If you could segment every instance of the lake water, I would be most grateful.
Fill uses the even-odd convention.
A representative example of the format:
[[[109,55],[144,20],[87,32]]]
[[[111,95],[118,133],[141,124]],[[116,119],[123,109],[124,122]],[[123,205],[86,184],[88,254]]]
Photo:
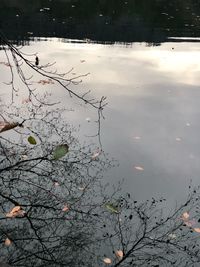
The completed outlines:
[[[103,266],[112,262],[112,266],[133,266],[160,266],[164,264],[168,266],[189,266],[187,260],[198,267],[200,220],[198,195],[193,196],[195,209],[190,210],[188,203],[170,218],[165,221],[161,217],[172,211],[187,198],[190,185],[200,185],[200,86],[200,6],[197,0],[157,0],[151,1],[137,0],[0,0],[0,100],[11,105],[11,87],[4,82],[10,82],[12,69],[17,92],[14,93],[14,107],[19,106],[23,115],[29,105],[28,94],[21,82],[15,68],[10,69],[2,46],[4,36],[13,44],[27,54],[33,55],[29,58],[34,65],[36,52],[39,58],[39,66],[54,62],[51,69],[62,73],[67,71],[70,79],[81,75],[82,83],[68,86],[78,94],[89,91],[91,98],[98,99],[105,95],[107,104],[104,109],[101,121],[100,141],[96,135],[98,130],[97,110],[70,96],[66,90],[51,80],[46,82],[26,64],[22,65],[23,73],[28,77],[33,74],[32,84],[40,96],[50,92],[49,102],[60,102],[56,107],[64,107],[63,119],[77,130],[74,134],[83,146],[92,145],[91,151],[81,153],[77,143],[72,140],[69,128],[62,128],[62,121],[55,119],[52,124],[42,124],[26,125],[22,130],[24,135],[18,134],[20,145],[12,147],[12,142],[0,147],[3,155],[0,155],[2,165],[16,163],[12,166],[1,169],[1,204],[0,214],[2,225],[0,262],[7,262],[14,266],[59,266],[96,266]],[[123,180],[120,194],[125,193],[125,199],[110,194],[112,187],[102,185],[109,183],[115,186]],[[114,166],[103,173],[103,182],[92,184],[100,176],[107,165],[103,153],[107,154]],[[36,154],[42,153],[48,158],[28,160]],[[1,134],[7,138],[14,136],[12,130]],[[60,136],[55,137],[55,130],[62,130]],[[159,199],[158,207],[154,198],[161,197],[168,200]],[[64,160],[60,160],[68,151],[69,143],[69,152]],[[56,115],[51,111],[49,120]],[[16,116],[16,108],[11,114]],[[95,202],[102,199],[100,205]],[[5,123],[1,123],[0,128],[4,127]]]
[[[124,178],[124,190],[132,192],[136,198],[143,199],[160,195],[172,199],[178,199],[186,193],[191,179],[195,185],[199,183],[200,164],[199,117],[199,73],[200,69],[199,62],[200,51],[199,47],[200,9],[197,1],[153,1],[122,0],[109,1],[109,5],[102,1],[60,0],[56,1],[48,0],[27,1],[1,0],[0,17],[0,27],[7,37],[16,43],[24,45],[24,51],[38,53],[41,64],[56,61],[56,65],[61,71],[73,68],[74,75],[90,73],[77,88],[85,90],[90,90],[95,98],[99,98],[103,95],[107,97],[108,104],[104,111],[105,120],[102,121],[101,134],[103,149],[116,159],[119,163],[119,167],[113,168],[104,179],[114,183]],[[91,141],[87,136],[96,133],[95,117],[96,113],[90,109],[79,105],[76,100],[69,99],[64,91],[55,85],[50,85],[49,89],[66,108],[72,108],[76,112],[66,112],[66,120],[76,125],[81,125],[79,136],[82,140]],[[7,79],[5,66],[1,65],[1,78]],[[5,97],[4,84],[0,87]],[[1,51],[1,61],[5,60]]]
[[[24,47],[24,51],[31,53],[38,52],[41,64],[55,61],[60,70],[69,70],[72,66],[74,75],[90,73],[87,77],[83,78],[83,83],[77,86],[84,90],[91,90],[91,95],[98,99],[103,95],[107,97],[108,104],[104,111],[105,120],[102,120],[101,133],[101,139],[104,151],[119,162],[119,166],[110,170],[104,180],[115,184],[119,179],[124,179],[123,190],[133,193],[135,198],[143,200],[154,196],[162,196],[175,201],[186,195],[191,179],[193,184],[199,184],[200,163],[200,144],[199,139],[200,123],[199,119],[200,113],[199,105],[200,93],[199,87],[200,77],[200,66],[199,62],[200,52],[199,42],[164,43],[159,46],[148,46],[144,43],[132,43],[128,45],[117,43],[113,45],[66,41],[54,38],[47,41],[31,42],[30,46]],[[96,128],[96,112],[90,108],[81,106],[75,99],[70,99],[66,93],[58,85],[53,85],[48,88],[41,87],[41,92],[50,90],[54,97],[61,102],[64,107],[75,109],[74,113],[70,111],[65,114],[66,120],[76,126],[80,125],[79,138],[87,142],[92,140],[86,136],[95,134]],[[2,77],[5,67],[1,65]]]

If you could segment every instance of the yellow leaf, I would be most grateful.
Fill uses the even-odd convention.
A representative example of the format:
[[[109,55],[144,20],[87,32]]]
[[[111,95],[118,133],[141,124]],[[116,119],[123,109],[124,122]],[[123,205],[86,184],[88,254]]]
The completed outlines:
[[[6,246],[10,246],[12,242],[11,241],[9,238],[6,238],[4,243]]]
[[[109,258],[105,258],[103,259],[104,263],[109,264],[113,263],[111,262],[113,261]]]
[[[117,250],[115,253],[116,256],[120,259],[124,258],[123,257],[123,251],[121,250]]]

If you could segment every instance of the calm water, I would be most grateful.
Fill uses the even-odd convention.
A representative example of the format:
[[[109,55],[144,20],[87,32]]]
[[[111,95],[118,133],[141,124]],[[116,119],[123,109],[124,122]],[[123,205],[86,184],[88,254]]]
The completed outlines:
[[[102,121],[101,137],[104,150],[116,159],[120,165],[109,172],[105,180],[115,184],[119,179],[124,179],[124,190],[133,193],[136,198],[144,199],[154,196],[162,196],[173,199],[178,199],[186,193],[191,178],[194,184],[199,184],[200,162],[200,150],[199,135],[200,125],[199,118],[200,114],[199,105],[200,93],[199,86],[200,78],[199,74],[200,68],[199,62],[200,52],[199,43],[164,43],[160,46],[149,47],[144,43],[133,43],[128,46],[118,44],[110,45],[79,43],[62,42],[58,39],[50,39],[49,41],[33,42],[23,50],[31,53],[37,50],[42,64],[51,61],[56,61],[59,69],[67,70],[74,66],[74,73],[79,74],[90,73],[78,87],[91,90],[94,97],[107,96],[108,105],[104,112],[105,120]],[[76,100],[71,100],[63,90],[57,86],[53,85],[49,87],[41,87],[41,92],[50,91],[56,99],[60,100],[64,107],[75,110],[74,112],[70,111],[65,114],[66,120],[77,126],[81,124],[79,136],[83,140],[88,142],[92,140],[86,136],[95,134],[96,126],[96,113],[89,108],[79,106]],[[5,67],[1,66],[2,78],[6,75]]]
[[[134,193],[137,198],[145,199],[154,195],[161,195],[176,199],[186,192],[191,178],[195,184],[199,184],[199,158],[200,154],[199,131],[200,127],[199,122],[199,59],[200,54],[198,41],[200,25],[200,7],[197,1],[163,1],[110,0],[108,5],[105,1],[58,0],[60,1],[46,0],[28,1],[1,0],[0,15],[0,28],[10,39],[25,46],[24,50],[28,52],[38,52],[41,62],[49,62],[56,61],[60,70],[68,70],[74,66],[74,75],[79,74],[90,73],[79,87],[91,90],[94,97],[107,96],[108,104],[104,112],[105,118],[102,124],[102,141],[104,150],[117,159],[120,166],[111,170],[105,180],[113,182],[124,179],[124,189]],[[66,119],[76,125],[81,125],[80,138],[89,141],[86,136],[95,133],[95,113],[85,107],[80,107],[77,102],[67,99],[65,92],[54,85],[48,88],[62,103],[67,108],[72,108],[76,112],[66,112]],[[1,65],[1,77],[7,78],[5,67]],[[42,37],[52,37],[45,41],[35,42]],[[3,84],[0,89],[7,98]],[[87,39],[90,43],[79,41]],[[1,61],[5,59],[1,53]]]
[[[4,0],[0,0],[0,36],[4,35],[15,45],[22,45],[22,51],[32,55],[37,52],[41,65],[56,62],[52,69],[62,72],[66,72],[73,68],[68,78],[85,75],[81,84],[70,87],[77,92],[91,91],[91,97],[98,99],[106,95],[108,104],[103,111],[104,118],[101,122],[101,141],[103,151],[109,154],[110,159],[114,158],[116,166],[106,171],[102,181],[115,185],[123,179],[122,192],[131,193],[133,199],[144,201],[153,197],[162,197],[168,200],[162,206],[174,210],[176,201],[180,202],[187,196],[189,184],[200,185],[200,161],[200,109],[199,105],[200,93],[200,3],[195,0],[122,0]],[[56,256],[62,255],[65,263],[72,257],[72,262],[80,262],[72,266],[92,266],[90,259],[101,262],[97,266],[103,266],[103,257],[113,257],[113,246],[104,242],[102,251],[97,248],[97,259],[83,247],[80,254],[75,248],[76,237],[70,240],[71,228],[66,227],[68,220],[61,222],[61,229],[52,221],[53,229],[47,224],[44,232],[36,236],[35,230],[27,219],[28,225],[10,219],[5,212],[9,208],[3,203],[1,209],[2,230],[0,262],[10,262],[12,266],[19,264],[18,266],[39,266],[40,238],[53,235],[47,244]],[[57,106],[65,108],[64,117],[65,121],[80,131],[75,134],[83,144],[95,143],[95,150],[99,147],[98,138],[94,136],[97,132],[97,111],[74,98],[70,98],[66,91],[55,83],[43,85],[38,81],[44,78],[34,75],[32,81],[41,95],[47,92],[52,94],[50,100],[61,103]],[[106,240],[114,222],[110,216],[116,214],[115,199],[111,199],[112,203],[101,204],[102,215],[106,208],[111,219],[108,224],[95,223],[98,214],[94,214],[93,220],[88,224],[80,210],[81,220],[77,227],[78,238],[90,232],[94,239],[101,233]],[[2,191],[18,200],[18,189],[23,198],[30,194],[31,206],[45,191],[36,196],[38,191],[31,187],[30,177],[22,176],[22,185],[10,187],[15,179],[9,180],[8,190],[2,183]],[[0,100],[11,103],[11,88],[4,83],[10,81],[9,67],[4,64],[7,60],[0,45]],[[119,245],[116,241],[116,250],[124,247],[121,235],[121,219],[124,215],[124,223],[130,218],[131,229],[137,227],[137,221],[129,211],[129,207],[126,201],[127,211],[121,212],[119,219]],[[70,198],[75,199],[74,192],[85,192],[89,169],[81,171],[80,180],[70,180],[70,187],[75,182],[75,190]],[[64,177],[71,175],[67,165],[63,175],[57,164],[58,173],[51,172],[53,181],[49,181],[49,176],[45,173],[47,189],[53,183],[51,190],[60,185],[56,180],[61,172],[63,185],[68,185]],[[23,101],[29,97],[16,76],[16,88],[20,89],[13,97],[23,113]],[[100,196],[93,187],[85,196],[86,202],[83,201],[83,210]],[[58,201],[59,206],[65,202],[64,207],[58,207],[59,214],[73,211],[65,198],[69,191],[63,191],[63,202]],[[31,257],[35,258],[32,263],[28,258],[18,260],[24,252],[24,247],[30,249]],[[11,242],[16,240],[23,249],[19,257]],[[40,211],[43,219],[49,222],[49,213],[45,213],[41,207]],[[53,195],[48,195],[47,204],[54,205]],[[23,65],[23,70],[28,76],[32,75],[28,67]],[[38,238],[39,244],[32,245],[32,236]],[[131,245],[129,229],[125,227],[126,236]],[[72,225],[69,216],[69,223],[76,229],[78,215]],[[188,221],[189,213],[187,218],[177,215],[178,220]],[[16,156],[21,155],[20,160],[27,156],[17,150]],[[64,245],[63,251],[57,251],[57,244]],[[56,238],[54,244],[53,237],[59,232],[61,242]],[[29,245],[22,237],[27,235],[31,241]],[[171,231],[178,239],[180,234],[175,232],[178,228]],[[17,205],[12,199],[6,205]],[[7,218],[13,225],[13,231],[7,223]],[[40,170],[35,179],[40,183]],[[195,251],[188,238],[188,247]],[[37,214],[34,226],[38,229]],[[44,256],[49,253],[44,246]],[[54,267],[54,260],[47,263]],[[102,161],[90,161],[98,165]],[[24,193],[24,181],[28,191]],[[137,242],[133,230],[133,242]],[[58,194],[62,191],[62,187],[58,187]],[[160,253],[160,242],[156,250]],[[77,209],[82,207],[77,201]],[[166,244],[167,251],[169,244],[167,239]],[[64,231],[66,240],[63,244]],[[13,178],[12,170],[9,177]],[[175,222],[168,221],[172,226]],[[110,192],[111,187],[105,187]],[[151,235],[148,242],[153,240]],[[35,54],[31,60],[35,61]],[[59,221],[55,216],[55,223]],[[125,194],[129,200],[129,194]],[[85,218],[89,218],[87,212]],[[36,215],[38,210],[33,211]],[[68,235],[70,241],[68,246]]]

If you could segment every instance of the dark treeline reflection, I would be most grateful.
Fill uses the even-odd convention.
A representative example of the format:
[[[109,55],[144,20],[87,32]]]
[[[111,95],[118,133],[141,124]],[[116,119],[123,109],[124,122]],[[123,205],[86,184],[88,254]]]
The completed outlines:
[[[168,37],[175,36],[181,37],[186,36],[195,37],[199,36],[200,22],[200,5],[198,1],[192,0],[155,0],[151,1],[141,0],[80,0],[32,0],[28,1],[24,0],[0,0],[0,25],[2,30],[6,33],[8,38],[17,40],[26,39],[31,36],[44,37],[50,37],[54,36],[64,38],[82,39],[86,38],[94,41],[107,42],[140,42],[159,43],[167,40]]]

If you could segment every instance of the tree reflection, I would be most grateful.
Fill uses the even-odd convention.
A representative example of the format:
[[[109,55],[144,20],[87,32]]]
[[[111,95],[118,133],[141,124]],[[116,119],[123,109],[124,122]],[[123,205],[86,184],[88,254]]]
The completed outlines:
[[[73,130],[62,119],[59,111],[45,111],[45,107],[28,103],[24,108],[26,116],[20,118],[16,109],[14,120],[19,118],[23,121],[23,128],[16,127],[8,131],[4,131],[0,137],[1,165],[0,171],[1,187],[0,191],[1,205],[1,255],[15,266],[55,266],[94,266],[94,261],[90,259],[98,243],[95,238],[96,226],[100,215],[99,210],[104,200],[103,189],[99,181],[105,170],[110,166],[110,162],[104,157],[99,158],[93,156],[95,149],[90,146],[81,147],[77,140],[72,135]],[[55,159],[53,154],[57,146],[66,142],[69,147],[68,153],[64,156]],[[27,141],[30,135],[36,140],[35,146]],[[4,112],[7,116],[11,115]]]
[[[121,195],[120,187],[115,187],[112,193],[106,190],[108,185],[104,186],[101,179],[105,172],[114,163],[92,146],[81,146],[74,136],[74,130],[62,118],[60,111],[55,109],[50,112],[42,105],[34,105],[29,102],[24,105],[23,109],[4,110],[4,118],[8,121],[23,123],[23,127],[17,126],[2,132],[0,136],[0,177],[1,181],[0,194],[1,205],[0,212],[1,216],[0,235],[1,244],[0,249],[1,259],[13,266],[100,266],[106,265],[115,266],[188,266],[199,262],[199,189],[191,190],[186,202],[175,208],[168,216],[162,209],[166,199],[153,199],[139,204],[130,194]],[[68,144],[69,149],[55,158],[55,150],[62,144]],[[30,136],[35,140],[34,144],[29,140]]]
[[[100,266],[109,265],[113,267],[122,266],[197,266],[200,261],[199,239],[200,229],[199,206],[200,199],[199,194],[200,188],[193,189],[189,188],[189,194],[185,202],[176,206],[168,215],[165,209],[165,199],[153,199],[139,203],[129,193],[123,194],[120,185],[114,185],[112,189],[105,181],[106,171],[115,164],[102,150],[94,145],[81,145],[75,136],[75,129],[67,123],[62,116],[62,111],[54,105],[49,107],[46,94],[42,100],[28,84],[26,77],[20,74],[23,82],[27,87],[30,98],[22,103],[19,108],[14,102],[12,106],[7,107],[1,103],[0,140],[0,199],[1,203],[0,212],[0,260],[8,263],[12,266],[34,267],[49,266]],[[89,98],[89,103],[99,111],[101,111],[103,98],[97,103]],[[22,70],[18,64],[19,60],[14,58],[17,70]],[[78,98],[85,102],[85,93]],[[13,46],[8,46],[14,54]],[[18,54],[19,59],[23,59],[23,55]],[[33,72],[38,70],[31,65]],[[13,79],[11,85],[15,92]],[[30,66],[30,61],[23,60]],[[53,77],[56,73],[49,72]],[[47,75],[46,71],[43,75]]]

